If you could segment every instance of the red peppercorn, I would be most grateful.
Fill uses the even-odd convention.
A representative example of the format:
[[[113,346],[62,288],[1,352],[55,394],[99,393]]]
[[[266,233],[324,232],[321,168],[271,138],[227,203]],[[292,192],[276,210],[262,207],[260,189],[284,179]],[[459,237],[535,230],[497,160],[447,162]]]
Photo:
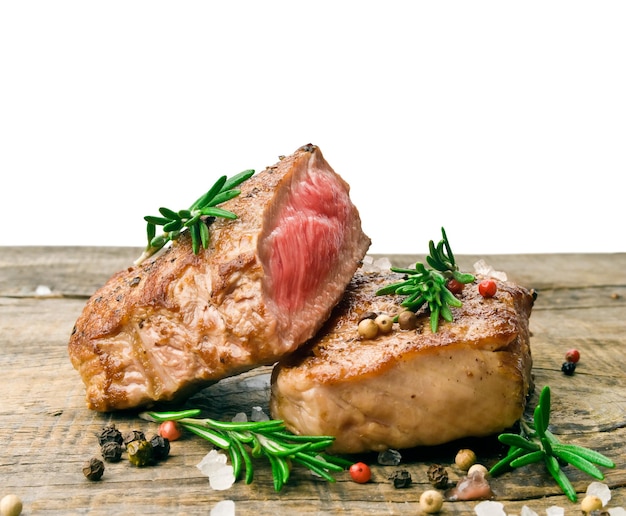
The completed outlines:
[[[464,287],[464,284],[455,279],[450,279],[447,284],[447,288],[451,293],[456,295],[461,293]]]
[[[485,279],[480,282],[478,286],[479,292],[483,297],[488,298],[492,297],[496,294],[497,290],[497,285],[494,280],[490,279]]]
[[[580,352],[576,349],[571,349],[566,352],[565,357],[565,358],[567,362],[576,363],[580,360]]]
[[[358,483],[367,483],[371,478],[371,471],[368,465],[362,462],[357,462],[350,467],[349,470],[350,475],[353,480]]]
[[[159,426],[158,435],[170,441],[174,441],[180,438],[182,434],[182,432],[179,426],[175,421],[170,420],[162,422]]]

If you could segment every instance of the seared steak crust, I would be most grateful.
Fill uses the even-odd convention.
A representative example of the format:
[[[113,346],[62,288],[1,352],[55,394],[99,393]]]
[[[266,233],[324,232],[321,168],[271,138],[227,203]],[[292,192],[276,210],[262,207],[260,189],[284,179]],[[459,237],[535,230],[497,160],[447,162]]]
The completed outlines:
[[[210,247],[194,256],[188,237],[184,234],[166,250],[152,260],[117,273],[89,299],[73,330],[68,347],[70,359],[85,383],[87,406],[98,411],[146,407],[158,402],[180,400],[210,383],[258,366],[272,363],[313,336],[329,316],[369,247],[370,240],[362,231],[358,212],[349,198],[349,186],[332,170],[316,146],[308,145],[242,183],[240,195],[221,206],[239,215],[236,220],[217,219],[210,226]]]
[[[369,340],[358,338],[357,323],[366,311],[395,315],[400,307],[397,296],[375,296],[376,290],[401,277],[393,273],[367,273],[358,271],[344,297],[319,335],[275,367],[272,377],[271,412],[273,418],[282,419],[291,431],[298,434],[336,436],[332,450],[341,453],[356,453],[442,444],[459,438],[486,436],[503,430],[514,424],[523,412],[532,380],[528,322],[534,299],[526,289],[511,283],[499,282],[496,297],[483,299],[475,284],[466,285],[459,297],[464,305],[453,309],[454,321],[449,323],[442,321],[436,334],[431,333],[428,312],[419,313],[416,330],[400,330],[396,324],[391,333]]]

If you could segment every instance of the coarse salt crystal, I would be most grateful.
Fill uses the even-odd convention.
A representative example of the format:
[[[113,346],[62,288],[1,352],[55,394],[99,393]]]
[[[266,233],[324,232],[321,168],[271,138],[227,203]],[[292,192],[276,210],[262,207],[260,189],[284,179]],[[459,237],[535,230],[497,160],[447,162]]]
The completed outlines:
[[[402,458],[400,453],[396,450],[391,449],[379,452],[377,459],[378,464],[383,465],[389,465],[396,466],[400,464]]]
[[[392,265],[390,260],[386,257],[375,259],[372,256],[366,255],[361,262],[363,262],[362,269],[365,272],[375,272],[386,271],[390,269]]]
[[[261,407],[257,406],[256,406],[252,408],[251,413],[251,421],[256,422],[269,420],[269,416],[265,413]]]
[[[546,510],[546,516],[564,516],[565,513],[564,508],[556,506],[552,506],[547,509]]]
[[[210,516],[235,516],[235,502],[232,500],[224,500],[219,502],[212,508],[210,512]]]
[[[387,258],[385,256],[374,261],[374,266],[376,267],[380,270],[385,270],[390,269],[392,265],[391,261]]]
[[[478,503],[474,509],[476,516],[506,516],[504,509],[504,505],[500,502],[487,500]]]
[[[610,508],[609,507],[608,512],[610,516],[626,516],[626,510],[622,507],[617,507],[615,508]]]
[[[224,466],[227,462],[227,458],[225,454],[220,452],[216,450],[211,450],[196,466],[204,475],[209,476]]]
[[[51,288],[45,285],[38,285],[35,290],[35,295],[38,296],[42,297],[49,296],[53,293],[52,292]]]
[[[210,486],[215,490],[224,490],[229,488],[234,484],[235,480],[234,473],[232,465],[227,465],[227,458],[225,454],[216,450],[212,450],[197,464],[197,468],[205,475],[209,477]]]
[[[507,277],[506,273],[501,271],[497,271],[483,259],[479,259],[474,265],[474,270],[476,274],[484,276],[489,277],[503,281],[507,281]]]
[[[606,484],[599,482],[591,482],[588,486],[586,491],[586,495],[591,496],[595,496],[599,498],[602,502],[603,506],[607,505],[611,498],[611,494],[610,489]]]
[[[232,465],[223,465],[223,466],[214,471],[209,477],[209,482],[212,489],[219,491],[229,489],[233,485],[235,481],[234,472]]]
[[[247,415],[243,412],[239,412],[232,418],[232,422],[247,422],[248,420]]]
[[[538,514],[533,510],[528,507],[529,506],[524,505],[522,508],[520,515],[523,516],[538,516]]]

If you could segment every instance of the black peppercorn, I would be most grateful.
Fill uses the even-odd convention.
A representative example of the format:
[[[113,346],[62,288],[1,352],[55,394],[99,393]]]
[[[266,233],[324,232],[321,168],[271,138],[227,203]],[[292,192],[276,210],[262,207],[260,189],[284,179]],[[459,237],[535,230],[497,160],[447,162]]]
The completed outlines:
[[[443,466],[437,464],[433,464],[429,466],[427,473],[428,478],[432,485],[440,490],[448,486],[448,474],[446,470]]]
[[[97,435],[99,442],[100,446],[101,446],[108,442],[114,442],[119,444],[123,444],[123,438],[121,432],[116,428],[114,424],[111,424],[104,427]]]
[[[101,447],[101,452],[103,457],[105,461],[110,462],[119,462],[121,459],[123,451],[122,445],[116,442],[105,442]]]
[[[573,375],[575,371],[576,367],[576,363],[574,362],[564,362],[562,365],[561,369],[563,373],[569,376]]]
[[[159,435],[154,435],[149,441],[152,446],[152,454],[154,459],[158,461],[165,459],[169,455],[170,449],[170,443],[168,439],[163,437]]]
[[[137,441],[145,441],[146,439],[144,432],[143,432],[139,430],[132,430],[130,431],[124,435],[123,442],[127,447],[130,442]]]
[[[410,474],[407,470],[397,470],[391,474],[389,478],[392,482],[395,488],[399,489],[400,488],[406,488],[410,486],[412,482],[412,478]]]
[[[82,469],[83,473],[87,479],[95,481],[96,480],[100,480],[104,473],[105,468],[103,463],[100,459],[96,458],[92,458],[84,464]]]

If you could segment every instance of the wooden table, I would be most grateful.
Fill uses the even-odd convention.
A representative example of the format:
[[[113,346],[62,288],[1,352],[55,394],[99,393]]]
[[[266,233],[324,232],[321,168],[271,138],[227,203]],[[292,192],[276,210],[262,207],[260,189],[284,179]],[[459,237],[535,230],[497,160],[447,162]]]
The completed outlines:
[[[461,475],[452,465],[456,451],[461,444],[474,446],[481,462],[491,466],[498,456],[495,438],[427,449],[403,451],[402,467],[410,472],[414,483],[407,489],[395,489],[387,476],[398,468],[376,465],[376,456],[358,457],[372,463],[373,480],[363,486],[350,481],[347,473],[337,474],[337,483],[327,483],[296,467],[290,482],[279,494],[274,491],[268,466],[257,460],[253,484],[239,482],[226,491],[213,491],[196,465],[211,448],[208,443],[192,435],[172,443],[170,458],[158,465],[139,469],[126,461],[107,465],[101,481],[88,481],[81,472],[84,461],[100,454],[96,434],[105,424],[113,422],[121,430],[141,429],[150,435],[157,427],[131,414],[99,414],[86,409],[82,381],[68,360],[67,343],[72,327],[88,297],[115,272],[130,265],[141,249],[77,247],[0,247],[0,330],[1,340],[0,497],[12,492],[23,499],[25,514],[208,514],[219,500],[233,499],[238,514],[417,514],[419,494],[429,486],[426,470],[433,461],[446,466],[452,483]],[[618,466],[606,472],[606,482],[612,489],[611,507],[626,506],[626,379],[624,355],[626,351],[626,254],[457,256],[462,268],[470,271],[477,258],[482,258],[513,280],[540,291],[530,322],[536,386],[550,385],[553,397],[553,431],[565,440],[597,449],[610,456]],[[553,504],[566,508],[566,514],[578,513],[579,507],[569,502],[541,467],[531,466],[494,479],[493,488],[508,513],[519,514],[525,504],[541,515]],[[203,391],[187,402],[208,408],[211,417],[225,419],[258,405],[267,409],[270,368],[261,368],[241,377],[226,380]],[[578,347],[583,356],[573,377],[560,372],[566,349]],[[476,502],[446,502],[442,514],[472,513]],[[592,479],[569,467],[565,468],[581,496]],[[424,257],[390,256],[395,265],[406,265]]]

